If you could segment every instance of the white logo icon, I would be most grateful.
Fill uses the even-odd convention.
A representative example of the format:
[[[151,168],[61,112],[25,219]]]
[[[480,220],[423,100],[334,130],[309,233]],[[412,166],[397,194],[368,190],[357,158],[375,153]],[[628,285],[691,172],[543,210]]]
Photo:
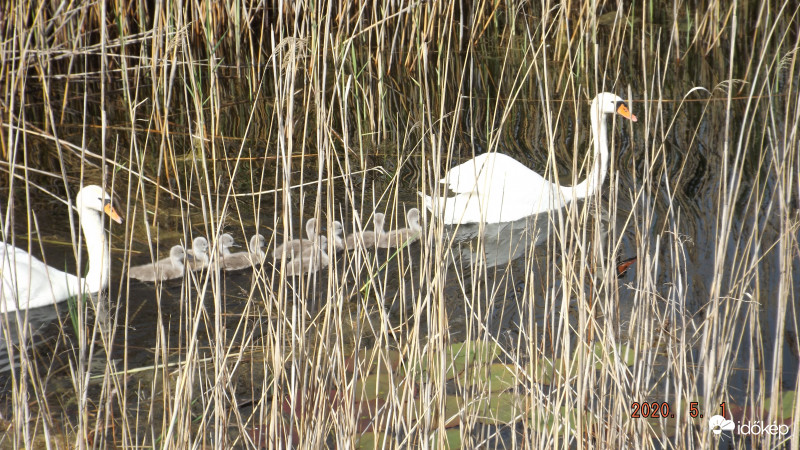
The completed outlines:
[[[725,419],[722,415],[714,415],[709,420],[709,429],[716,435],[720,435],[723,431],[727,431],[734,430],[735,426],[734,421]]]

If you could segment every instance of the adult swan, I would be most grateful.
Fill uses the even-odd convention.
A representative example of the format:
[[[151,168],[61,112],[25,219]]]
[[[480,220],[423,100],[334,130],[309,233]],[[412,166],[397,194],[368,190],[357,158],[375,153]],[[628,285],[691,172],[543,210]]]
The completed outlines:
[[[58,303],[80,293],[96,293],[107,286],[109,275],[110,257],[101,214],[104,213],[117,223],[121,223],[122,219],[112,205],[110,196],[99,186],[94,185],[85,187],[78,192],[75,202],[88,251],[88,272],[84,279],[47,265],[27,252],[4,242],[0,244],[0,271],[2,275],[2,285],[0,289],[0,312],[28,309]]]
[[[612,93],[599,93],[591,103],[590,112],[594,146],[594,163],[587,179],[575,186],[568,187],[552,183],[509,156],[498,153],[483,154],[452,168],[440,182],[448,185],[449,189],[457,194],[452,197],[440,198],[438,204],[429,196],[423,196],[425,205],[430,210],[445,224],[486,223],[510,222],[563,207],[571,201],[591,196],[605,180],[608,166],[607,124],[605,115],[618,114],[634,122],[638,119],[630,112],[624,100]]]

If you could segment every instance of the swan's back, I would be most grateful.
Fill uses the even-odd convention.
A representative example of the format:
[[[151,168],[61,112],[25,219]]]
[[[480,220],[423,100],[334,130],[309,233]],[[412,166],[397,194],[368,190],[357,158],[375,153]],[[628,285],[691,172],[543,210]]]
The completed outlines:
[[[171,248],[169,256],[157,261],[130,268],[128,272],[129,277],[142,281],[152,282],[157,281],[164,281],[183,277],[185,270],[184,260],[186,253],[182,246],[176,245]]]
[[[357,246],[362,245],[366,249],[374,247],[379,243],[385,233],[384,226],[385,214],[376,212],[373,218],[373,230],[355,231],[346,237],[345,242],[345,247],[349,250],[355,250]]]
[[[223,256],[222,263],[223,268],[228,271],[234,271],[244,269],[249,267],[253,267],[253,262],[256,257],[248,252],[239,252]]]
[[[485,153],[450,169],[441,182],[447,184],[449,189],[456,193],[470,193],[493,182],[493,180],[499,180],[526,176],[532,171],[519,162],[507,155],[499,153]]]
[[[245,251],[224,255],[222,259],[222,267],[228,271],[234,271],[252,267],[262,263],[265,255],[262,249],[265,240],[263,236],[258,234],[252,236],[249,242],[249,251]]]
[[[450,190],[458,194],[453,197],[440,198],[437,206],[431,197],[425,197],[426,207],[432,211],[437,211],[445,224],[480,222],[483,218],[487,223],[509,222],[546,211],[561,208],[564,204],[558,185],[550,182],[511,157],[500,153],[484,154],[451,169],[444,180]]]
[[[320,248],[319,251],[304,256],[292,258],[293,259],[284,262],[284,272],[287,277],[292,277],[299,276],[306,274],[314,273],[329,265],[330,259],[326,252]]]
[[[399,247],[407,243],[414,242],[420,238],[422,229],[420,223],[420,211],[416,208],[411,208],[406,215],[406,220],[407,226],[404,228],[400,228],[384,233],[378,243],[378,247],[383,248],[392,248]]]
[[[245,251],[223,256],[222,261],[222,267],[228,271],[234,271],[252,267],[261,262],[258,253],[252,253]]]
[[[291,258],[293,254],[304,254],[310,252],[315,246],[319,245],[319,236],[314,241],[307,239],[294,239],[278,246],[273,250],[272,254],[273,258],[277,260],[284,259],[284,254],[286,258]]]

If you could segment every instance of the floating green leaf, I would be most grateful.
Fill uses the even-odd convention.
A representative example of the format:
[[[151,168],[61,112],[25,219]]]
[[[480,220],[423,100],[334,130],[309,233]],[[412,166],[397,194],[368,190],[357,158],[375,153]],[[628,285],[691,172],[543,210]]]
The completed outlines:
[[[779,406],[777,419],[782,421],[793,418],[793,411],[796,399],[796,391],[792,390],[781,393],[779,399],[775,400],[771,398],[767,398],[764,404],[764,411],[768,413],[774,401],[780,402]]]
[[[399,364],[401,360],[401,354],[396,350],[374,347],[370,349],[363,349],[345,360],[345,369],[349,372],[353,372],[357,368],[362,373],[367,374],[371,373],[379,368],[387,368],[394,370]]]
[[[561,358],[552,360],[545,357],[538,358],[530,362],[528,368],[527,373],[531,375],[534,381],[541,384],[547,384],[551,385],[557,383],[567,382],[568,378],[576,376],[578,366],[576,356],[574,356],[570,365]]]
[[[383,399],[363,400],[356,400],[346,399],[339,396],[335,396],[330,399],[331,409],[337,417],[354,417],[356,421],[357,430],[362,433],[368,431],[384,431],[386,427],[387,423],[379,417],[381,411],[385,411],[386,401]]]
[[[448,367],[446,378],[452,379],[470,365],[478,363],[487,364],[500,355],[502,350],[500,346],[494,342],[482,341],[465,341],[465,342],[453,344],[448,349],[447,360],[453,362]]]
[[[467,413],[475,416],[477,421],[481,423],[492,424],[496,425],[513,423],[520,419],[522,412],[522,405],[518,403],[518,397],[512,392],[501,393],[475,399],[471,404],[465,406]]]
[[[519,384],[520,380],[517,376],[516,370],[514,366],[499,363],[495,363],[486,368],[480,368],[476,370],[470,383],[473,388],[482,389],[487,389],[491,393],[505,391]]]
[[[447,368],[446,373],[446,379],[452,379],[462,372],[469,366],[477,364],[488,364],[500,354],[502,350],[500,346],[494,342],[480,341],[467,341],[459,343],[453,344],[446,348],[443,355],[435,353],[430,353],[423,355],[419,361],[412,362],[407,369],[403,373],[407,374],[421,372],[426,373],[430,371],[431,361],[435,361],[435,358],[443,357]]]
[[[607,348],[602,342],[596,342],[594,346],[594,353],[595,361],[594,365],[597,370],[601,370],[605,366],[607,361],[615,362],[618,358],[627,366],[632,366],[635,361],[635,354],[632,348],[625,344],[620,344],[615,347]]]
[[[394,393],[397,388],[397,380],[385,373],[379,373],[370,375],[356,382],[355,392],[358,399],[360,400],[387,399],[390,393]]]
[[[543,357],[532,360],[529,365],[528,373],[531,374],[534,381],[541,384],[551,384],[553,380],[555,371],[554,362],[548,358]]]
[[[533,427],[539,430],[544,430],[555,431],[557,435],[563,436],[567,436],[571,430],[576,428],[578,421],[578,411],[574,408],[569,408],[562,406],[556,411],[538,410],[530,412],[530,422]],[[594,417],[588,416],[584,416],[584,421],[592,422]],[[555,428],[558,422],[558,429]]]
[[[449,395],[445,397],[445,428],[452,428],[461,424],[461,399],[457,396]]]
[[[369,433],[364,433],[356,439],[354,449],[359,450],[372,450],[376,449],[387,448],[387,439],[392,437],[384,433],[367,432]]]
[[[450,449],[454,450],[462,448],[461,433],[459,429],[447,429],[444,434],[444,445],[440,445],[439,438],[440,433],[438,430],[433,433],[429,441],[430,448],[445,449]]]

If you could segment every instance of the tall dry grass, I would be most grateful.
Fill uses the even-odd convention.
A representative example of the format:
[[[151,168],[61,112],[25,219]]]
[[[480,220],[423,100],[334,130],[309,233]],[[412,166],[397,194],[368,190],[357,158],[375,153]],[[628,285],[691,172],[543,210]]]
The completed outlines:
[[[723,435],[735,447],[797,447],[797,397],[798,175],[797,12],[790,2],[616,5],[557,2],[439,3],[229,3],[172,3],[12,4],[2,13],[2,176],[7,187],[3,223],[5,241],[38,242],[50,234],[70,243],[66,266],[79,259],[82,236],[46,193],[65,199],[82,183],[102,183],[117,196],[126,216],[125,230],[113,229],[113,280],[108,295],[78,303],[45,331],[45,349],[33,346],[31,319],[3,317],[2,330],[19,367],[9,373],[2,411],[6,432],[0,443],[9,447],[360,447],[660,447],[699,448],[714,444],[705,422],[725,401],[737,419],[792,425],[789,437]],[[225,230],[244,238],[261,231],[273,245],[298,232],[305,219],[316,216],[329,231],[337,219],[350,231],[370,228],[374,210],[388,213],[393,228],[417,201],[416,190],[443,196],[436,182],[448,167],[487,150],[509,153],[557,182],[580,182],[590,166],[587,100],[603,90],[629,97],[639,124],[613,124],[611,169],[601,195],[552,214],[548,239],[511,264],[493,267],[480,257],[465,265],[442,225],[428,217],[422,241],[396,253],[354,252],[337,257],[326,272],[292,281],[270,264],[246,275],[196,272],[180,283],[146,287],[126,279],[125,270],[201,233],[215,240]],[[632,402],[667,402],[676,418],[632,419]],[[623,256],[637,256],[633,272],[618,281],[615,262]],[[706,419],[688,416],[695,401]]]

